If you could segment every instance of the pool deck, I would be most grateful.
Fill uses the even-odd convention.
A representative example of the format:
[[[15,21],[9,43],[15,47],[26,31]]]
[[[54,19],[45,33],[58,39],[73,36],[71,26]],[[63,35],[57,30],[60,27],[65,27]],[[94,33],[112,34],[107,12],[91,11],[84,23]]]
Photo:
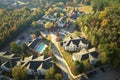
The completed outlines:
[[[39,53],[41,54],[48,46],[45,44],[45,46]]]
[[[35,51],[36,51],[41,54],[46,48],[47,47],[48,47],[45,43],[45,47],[39,52],[36,50],[38,46],[42,43],[44,44],[44,42],[40,42],[34,47]]]

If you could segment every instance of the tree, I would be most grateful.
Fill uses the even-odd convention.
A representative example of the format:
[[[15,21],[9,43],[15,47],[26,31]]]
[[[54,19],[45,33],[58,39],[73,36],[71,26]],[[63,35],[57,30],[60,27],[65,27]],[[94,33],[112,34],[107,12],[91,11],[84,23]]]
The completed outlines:
[[[111,64],[112,67],[113,65],[113,67],[118,69],[118,68],[120,64],[120,60],[119,62],[120,55],[119,57],[120,53],[119,48],[120,47],[119,43],[120,43],[119,39],[120,27],[119,28],[120,20],[120,3],[115,0],[114,1],[108,0],[90,0],[92,1],[92,5],[95,10],[95,13],[91,14],[93,15],[88,15],[88,19],[86,14],[86,16],[82,16],[76,21],[83,22],[83,26],[87,26],[88,27],[88,31],[87,29],[86,33],[88,36],[88,40],[90,41],[90,45],[91,44],[98,48],[99,54],[100,52],[99,56],[99,60],[101,60],[102,64],[106,64],[107,63]],[[89,69],[90,67],[89,62],[87,61],[85,62],[83,62],[85,70]],[[84,29],[83,27],[82,29]]]
[[[22,49],[23,52],[25,52],[29,50],[28,46],[25,44],[23,44]]]
[[[33,27],[38,27],[39,25],[40,24],[36,21],[33,21],[32,24]]]
[[[12,41],[12,39],[14,39],[16,37],[25,30],[30,27],[32,22],[38,20],[43,14],[43,12],[38,11],[40,10],[35,10],[33,11],[25,7],[23,8],[18,9],[20,10],[11,10],[13,11],[9,10],[11,11],[4,9],[5,10],[0,10],[0,18],[1,16],[0,21],[0,48],[1,48]]]
[[[40,36],[40,32],[41,31],[37,30],[35,32],[36,37],[39,37]]]
[[[49,15],[51,13],[49,11],[45,11],[45,15]]]
[[[11,43],[10,44],[10,52],[13,53],[20,54],[22,49],[21,48],[19,45],[14,42],[13,42]]]
[[[19,66],[17,66],[13,68],[12,71],[12,75],[14,79],[15,80],[26,80],[27,78],[27,69],[25,67]]]
[[[103,19],[102,23],[101,21],[101,26],[105,28],[108,24],[109,20],[107,19]]]
[[[105,6],[107,6],[107,4],[106,0],[98,0],[100,1],[96,0],[92,0],[91,3],[92,6],[94,11],[100,11],[104,10]]]
[[[64,13],[60,13],[60,17],[64,17]]]
[[[62,1],[56,4],[59,6],[62,7],[64,4]]]
[[[46,29],[50,29],[53,25],[53,23],[51,22],[46,22],[45,27]]]
[[[91,4],[91,0],[86,0],[85,3],[86,5],[90,5]]]
[[[91,66],[89,60],[84,60],[86,61],[83,61],[84,70],[85,72],[91,69]]]
[[[80,23],[76,21],[74,24],[74,29],[78,31],[80,31],[79,24]]]
[[[80,3],[82,1],[80,0],[73,0],[74,3]]]
[[[80,73],[82,73],[84,69],[83,63],[78,61],[75,61],[76,70]]]
[[[62,75],[58,73],[56,74],[55,75],[55,80],[63,80],[62,77]]]
[[[57,42],[62,41],[62,38],[59,36],[57,36],[56,40]]]
[[[56,18],[58,13],[56,11],[53,15],[54,15]]]
[[[49,49],[51,50],[48,50],[47,54],[49,55],[47,56],[53,57],[53,49]]]
[[[54,67],[49,68],[51,69],[46,70],[45,77],[47,79],[54,79],[55,77],[55,71]]]

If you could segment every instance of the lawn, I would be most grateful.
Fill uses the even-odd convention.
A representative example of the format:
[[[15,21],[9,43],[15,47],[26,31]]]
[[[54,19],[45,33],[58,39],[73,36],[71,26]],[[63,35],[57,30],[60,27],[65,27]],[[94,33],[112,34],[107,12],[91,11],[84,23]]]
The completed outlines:
[[[27,3],[20,1],[16,1],[21,5],[25,5]]]
[[[66,6],[66,7],[72,10],[72,9],[76,8],[80,11],[87,13],[86,14],[94,12],[92,10],[92,6],[89,6],[83,5],[81,6],[74,6],[76,7]]]
[[[69,37],[77,38],[78,37],[81,35],[81,32],[75,31],[75,32],[68,34],[65,36],[66,38]]]
[[[74,65],[74,61],[72,61],[72,54],[68,52],[64,51],[64,49],[60,44],[59,42],[58,44],[59,48],[64,58],[68,64],[69,68],[70,67]]]

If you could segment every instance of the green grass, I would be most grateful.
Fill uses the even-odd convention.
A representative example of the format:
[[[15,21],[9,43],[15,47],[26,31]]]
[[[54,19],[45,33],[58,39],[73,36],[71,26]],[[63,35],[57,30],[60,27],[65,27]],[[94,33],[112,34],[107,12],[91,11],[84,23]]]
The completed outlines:
[[[20,1],[16,1],[21,5],[25,5],[27,3]]]
[[[74,61],[72,61],[72,54],[63,50],[65,49],[61,46],[60,47],[60,43],[58,43],[59,48],[62,54],[68,65],[70,67],[74,65]]]
[[[71,37],[76,38],[80,36],[81,34],[81,32],[76,31],[73,33],[69,33],[71,34],[66,35],[66,37]]]
[[[69,6],[65,6],[68,8],[72,10],[72,9],[76,8],[80,11],[87,13],[85,14],[92,13],[93,12],[92,7],[93,6],[89,6],[84,5],[80,6],[73,7]]]

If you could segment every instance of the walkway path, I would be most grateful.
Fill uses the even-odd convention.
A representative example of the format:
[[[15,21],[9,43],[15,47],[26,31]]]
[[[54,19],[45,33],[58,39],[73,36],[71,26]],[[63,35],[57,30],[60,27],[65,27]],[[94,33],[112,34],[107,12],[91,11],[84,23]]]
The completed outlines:
[[[60,54],[59,50],[57,49],[59,49],[57,45],[56,38],[57,37],[53,34],[49,34],[51,35],[51,40],[54,45],[53,47],[54,53],[55,58],[56,56],[57,62],[61,65],[59,67],[61,68],[62,72],[64,75],[63,74],[64,80],[69,80],[69,78],[67,77],[69,77],[67,68],[65,64],[64,65],[64,60],[62,56]]]
[[[69,80],[70,76],[71,77],[76,80],[79,80],[81,75],[74,76],[71,71],[67,63],[63,57],[62,53],[60,53],[60,50],[58,46],[58,42],[56,42],[56,38],[57,38],[55,34],[51,32],[51,33],[46,32],[42,33],[41,31],[41,33],[44,37],[49,34],[51,36],[51,40],[54,46],[53,45],[54,54],[55,52],[54,56],[56,57],[57,61],[60,65],[59,67],[61,68],[63,74],[66,74],[62,76],[64,77],[64,80]],[[67,76],[67,74],[68,74],[68,75]]]
[[[75,76],[72,74],[70,69],[67,63],[63,57],[62,53],[60,53],[60,50],[58,46],[58,42],[56,42],[56,35],[54,34],[50,34],[51,36],[51,40],[54,45],[55,45],[56,49],[54,49],[55,53],[56,54],[54,54],[57,59],[58,60],[59,60],[60,65],[61,63],[61,68],[64,69],[65,72],[68,73],[69,79],[70,77],[70,75],[73,79],[77,79],[82,75]],[[56,51],[57,51],[57,52],[56,53]],[[65,78],[65,80],[66,80],[66,79]],[[68,80],[68,79],[67,78],[67,80]]]

